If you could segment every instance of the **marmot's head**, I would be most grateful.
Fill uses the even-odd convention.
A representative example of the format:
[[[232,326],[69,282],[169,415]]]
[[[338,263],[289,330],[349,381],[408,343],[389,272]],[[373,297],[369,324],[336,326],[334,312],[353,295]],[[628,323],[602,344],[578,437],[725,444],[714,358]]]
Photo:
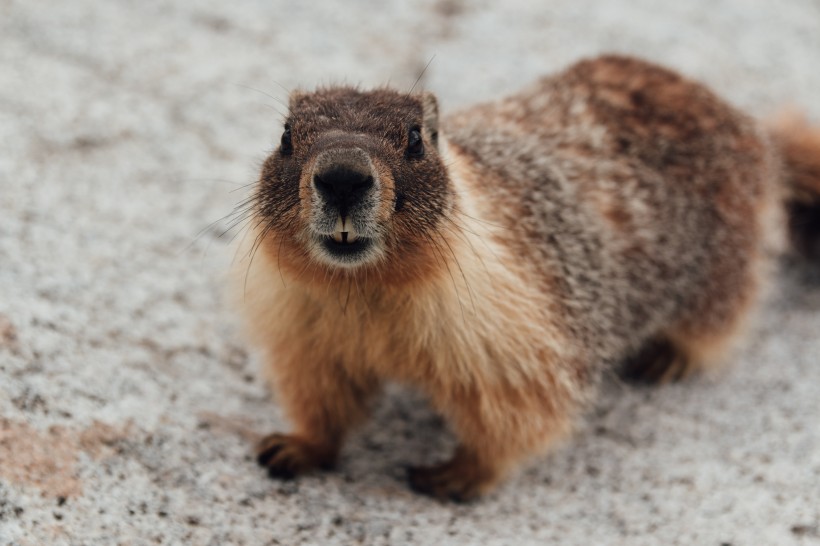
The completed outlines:
[[[289,112],[278,147],[265,162],[256,196],[256,203],[260,232],[280,263],[298,271],[319,267],[327,271],[365,272],[376,269],[387,273],[435,258],[430,246],[441,244],[432,240],[452,205],[452,192],[444,163],[439,153],[437,102],[431,94],[404,94],[384,89],[366,92],[346,87],[321,89],[312,93],[295,92],[290,96]]]

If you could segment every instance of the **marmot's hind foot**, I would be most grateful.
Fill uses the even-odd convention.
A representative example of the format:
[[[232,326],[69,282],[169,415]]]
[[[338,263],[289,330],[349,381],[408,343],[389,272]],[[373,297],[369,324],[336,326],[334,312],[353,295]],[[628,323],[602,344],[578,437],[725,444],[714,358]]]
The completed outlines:
[[[691,374],[692,370],[690,359],[669,340],[665,338],[658,338],[649,341],[636,353],[627,358],[620,367],[619,374],[622,379],[628,382],[638,384],[663,384],[682,380]]]
[[[291,479],[296,476],[318,468],[325,469],[331,469],[335,461],[335,455],[334,450],[322,447],[304,440],[296,436],[275,433],[264,437],[257,447],[257,461],[259,465],[267,468],[268,474],[271,478],[284,479]]]

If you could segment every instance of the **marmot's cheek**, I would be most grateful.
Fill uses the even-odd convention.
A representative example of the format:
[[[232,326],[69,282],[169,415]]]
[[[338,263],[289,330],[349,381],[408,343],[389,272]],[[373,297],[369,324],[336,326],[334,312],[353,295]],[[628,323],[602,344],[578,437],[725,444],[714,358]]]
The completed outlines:
[[[388,166],[378,158],[374,158],[373,163],[378,179],[377,191],[373,194],[376,199],[376,209],[375,214],[378,222],[382,223],[386,223],[397,209],[396,205],[398,197],[396,190],[396,183],[392,172]]]

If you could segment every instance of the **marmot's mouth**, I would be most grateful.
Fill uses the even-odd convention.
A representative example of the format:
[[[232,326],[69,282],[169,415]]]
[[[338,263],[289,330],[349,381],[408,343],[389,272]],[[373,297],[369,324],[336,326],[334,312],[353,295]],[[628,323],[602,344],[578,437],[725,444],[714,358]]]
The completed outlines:
[[[332,255],[338,257],[350,257],[358,254],[368,249],[372,243],[371,239],[359,236],[354,233],[337,231],[331,236],[324,236],[321,240],[323,247]]]
[[[349,231],[336,231],[331,237],[334,242],[342,244],[351,244],[355,242],[359,237],[355,232]]]

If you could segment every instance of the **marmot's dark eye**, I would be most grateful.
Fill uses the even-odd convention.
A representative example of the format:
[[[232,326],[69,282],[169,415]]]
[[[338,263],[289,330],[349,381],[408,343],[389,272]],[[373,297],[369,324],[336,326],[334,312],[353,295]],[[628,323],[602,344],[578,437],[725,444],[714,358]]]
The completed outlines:
[[[291,130],[290,125],[286,124],[281,138],[280,149],[281,154],[286,155],[290,155],[293,151],[291,135]]]
[[[420,128],[414,127],[409,132],[408,137],[407,154],[411,157],[421,157],[424,153],[424,146],[421,135]]]

